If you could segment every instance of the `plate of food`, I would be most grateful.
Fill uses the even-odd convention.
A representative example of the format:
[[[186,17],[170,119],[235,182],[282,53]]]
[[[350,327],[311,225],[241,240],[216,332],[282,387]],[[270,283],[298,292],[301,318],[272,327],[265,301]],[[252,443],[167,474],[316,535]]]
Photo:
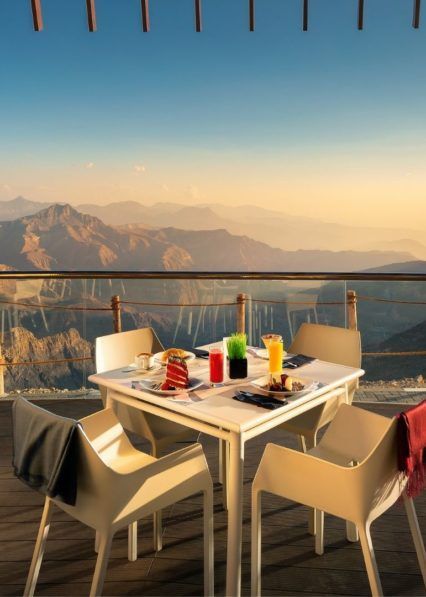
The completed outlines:
[[[314,389],[318,386],[318,382],[311,379],[295,377],[285,374],[274,376],[264,376],[251,382],[258,390],[269,395],[280,397],[284,397],[298,395]]]
[[[177,357],[186,361],[186,362],[191,361],[195,359],[195,355],[193,352],[187,351],[183,349],[177,348],[171,348],[164,351],[154,354],[154,359],[158,362],[165,366],[167,363],[170,357]]]
[[[196,378],[189,378],[187,364],[185,359],[181,357],[170,355],[167,360],[165,378],[161,380],[155,379],[143,379],[136,382],[141,389],[145,389],[156,394],[168,396],[173,396],[178,394],[191,392],[203,385],[203,380]]]

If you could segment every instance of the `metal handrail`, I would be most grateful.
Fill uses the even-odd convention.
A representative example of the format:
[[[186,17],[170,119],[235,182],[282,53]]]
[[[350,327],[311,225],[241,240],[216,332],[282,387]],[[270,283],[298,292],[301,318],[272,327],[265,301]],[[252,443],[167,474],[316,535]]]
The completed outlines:
[[[220,271],[216,272],[194,271],[172,271],[167,271],[0,271],[0,279],[114,279],[155,279],[162,280],[166,279],[175,280],[204,280],[286,280],[341,281],[407,281],[426,282],[426,273],[374,273],[352,272],[237,272],[233,271],[227,272]]]

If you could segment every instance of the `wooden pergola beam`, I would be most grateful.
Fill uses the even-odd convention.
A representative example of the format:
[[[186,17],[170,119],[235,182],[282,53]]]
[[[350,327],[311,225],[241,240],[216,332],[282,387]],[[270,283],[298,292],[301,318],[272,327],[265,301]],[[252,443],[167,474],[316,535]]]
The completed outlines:
[[[303,0],[303,10],[302,23],[302,27],[303,31],[308,31],[308,0]]]
[[[142,23],[142,28],[144,32],[149,32],[150,30],[149,6],[148,0],[141,0]]]
[[[364,20],[364,0],[358,0],[358,19],[357,26],[358,30],[363,30]]]
[[[95,32],[97,29],[96,19],[95,0],[86,0],[88,27],[90,32]]]
[[[33,19],[34,29],[36,31],[41,31],[43,28],[43,22],[41,4],[41,0],[31,0],[31,7]]]
[[[249,30],[254,32],[255,28],[255,0],[249,0]]]
[[[202,25],[201,4],[201,0],[194,0],[195,18],[195,26],[196,32],[201,32],[202,30]]]
[[[419,28],[420,20],[420,10],[421,0],[414,0],[413,15],[413,28],[417,29]]]

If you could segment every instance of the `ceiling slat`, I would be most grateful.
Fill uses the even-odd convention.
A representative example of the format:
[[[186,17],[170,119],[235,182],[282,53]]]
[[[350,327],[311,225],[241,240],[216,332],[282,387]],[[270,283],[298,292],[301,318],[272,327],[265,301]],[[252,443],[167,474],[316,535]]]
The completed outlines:
[[[31,5],[33,20],[34,27],[35,31],[41,31],[43,28],[43,22],[41,4],[41,0],[31,0]]]
[[[249,0],[249,30],[254,32],[255,28],[255,0]]]
[[[195,26],[196,32],[201,32],[202,30],[202,26],[201,5],[201,0],[194,0],[195,4]]]
[[[141,0],[142,18],[142,28],[144,32],[149,32],[150,30],[149,6],[148,0]]]
[[[97,29],[96,19],[95,0],[86,0],[87,13],[88,23],[88,27],[90,32],[95,32]]]
[[[358,0],[358,22],[357,24],[358,30],[363,30],[364,22],[364,0]]]
[[[308,0],[303,0],[303,27],[302,25],[303,31],[308,31]]]
[[[420,8],[421,0],[414,0],[413,19],[413,27],[416,29],[420,28],[419,27],[420,21]]]

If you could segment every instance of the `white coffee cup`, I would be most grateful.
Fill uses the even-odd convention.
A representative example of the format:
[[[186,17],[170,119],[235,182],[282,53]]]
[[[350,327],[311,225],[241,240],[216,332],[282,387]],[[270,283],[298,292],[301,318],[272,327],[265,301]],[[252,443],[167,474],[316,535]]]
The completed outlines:
[[[154,355],[151,353],[141,353],[135,356],[135,362],[138,369],[142,369],[147,370],[151,369],[154,365]]]

